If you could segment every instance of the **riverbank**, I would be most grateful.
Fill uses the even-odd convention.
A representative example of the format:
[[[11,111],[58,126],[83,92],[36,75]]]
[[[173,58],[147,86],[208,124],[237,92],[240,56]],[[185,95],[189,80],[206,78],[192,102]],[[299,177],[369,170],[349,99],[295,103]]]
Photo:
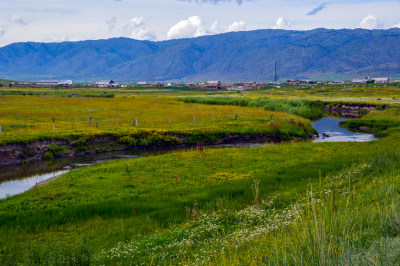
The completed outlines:
[[[330,102],[325,102],[322,110],[336,116],[348,118],[360,118],[365,115],[373,111],[377,110],[382,111],[388,108],[389,108],[389,106],[384,104],[379,105],[375,104],[357,103]]]
[[[63,140],[57,139],[42,140],[29,143],[17,143],[2,145],[0,147],[0,167],[43,160],[50,160],[53,158],[58,158],[85,155],[115,151],[130,150],[137,150],[172,149],[196,146],[244,143],[258,143],[271,142],[278,143],[284,141],[306,139],[311,139],[317,137],[317,132],[311,127],[307,129],[302,125],[293,124],[298,128],[292,130],[287,134],[279,130],[279,126],[274,128],[273,132],[266,130],[263,134],[262,132],[251,134],[240,134],[236,132],[219,132],[207,131],[182,133],[173,135],[167,132],[149,132],[141,131],[128,135],[122,135],[112,134],[96,136],[87,136],[83,138]],[[272,127],[266,126],[267,129]]]

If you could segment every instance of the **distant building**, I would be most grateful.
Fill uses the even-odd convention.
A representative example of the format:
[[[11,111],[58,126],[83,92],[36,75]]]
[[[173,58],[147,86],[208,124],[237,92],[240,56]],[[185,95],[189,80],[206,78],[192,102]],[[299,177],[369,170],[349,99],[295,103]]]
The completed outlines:
[[[390,79],[386,77],[382,78],[373,78],[371,79],[375,82],[373,83],[381,84],[386,83],[390,83]]]
[[[141,81],[143,82],[139,82],[138,81],[137,86],[141,86],[146,87],[150,85],[150,83],[149,82]]]
[[[331,82],[330,83],[330,84],[335,85],[339,85],[344,84],[344,81],[333,81]]]
[[[58,83],[58,85],[71,86],[73,84],[72,81],[73,80],[60,80]]]
[[[117,83],[116,83],[112,80],[108,81],[101,81],[94,83],[94,87],[105,88],[119,87],[121,86]]]
[[[205,85],[207,89],[222,89],[221,82],[219,81],[207,81],[207,83]]]
[[[255,81],[251,82],[246,82],[244,85],[244,87],[249,88],[257,87],[258,83],[257,85],[257,82],[253,82]]]
[[[352,80],[352,83],[359,84],[367,84],[369,80],[369,78],[356,78]]]
[[[38,81],[36,84],[40,86],[55,86],[59,85],[59,80],[40,80],[42,81]]]
[[[21,82],[23,83],[19,82],[15,82],[17,83],[11,83],[15,86],[22,86],[27,87],[36,86],[37,84],[38,83],[26,82]],[[3,85],[5,85],[4,83]]]

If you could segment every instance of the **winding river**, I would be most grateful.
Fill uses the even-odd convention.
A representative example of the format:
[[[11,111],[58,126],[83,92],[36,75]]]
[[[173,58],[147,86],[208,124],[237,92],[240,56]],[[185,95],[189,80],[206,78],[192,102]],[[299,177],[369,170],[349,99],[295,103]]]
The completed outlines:
[[[171,151],[165,150],[159,151],[125,151],[109,153],[74,157],[57,159],[50,161],[30,163],[25,165],[20,165],[0,168],[0,199],[22,193],[30,189],[41,182],[59,176],[72,170],[101,162],[124,158],[136,158],[145,156],[149,156],[166,153]],[[344,119],[330,117],[326,117],[312,123],[314,128],[318,131],[319,137],[313,142],[365,142],[377,139],[372,134],[356,133],[351,132],[346,129],[339,126],[339,122],[346,120]],[[261,146],[264,144],[237,144],[233,145],[222,145],[216,146],[216,148],[239,147],[248,147]]]

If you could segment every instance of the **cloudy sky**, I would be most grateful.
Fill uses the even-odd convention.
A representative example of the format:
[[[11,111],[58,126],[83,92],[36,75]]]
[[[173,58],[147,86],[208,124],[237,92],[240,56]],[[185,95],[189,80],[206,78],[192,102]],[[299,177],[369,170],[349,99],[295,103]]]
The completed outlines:
[[[7,0],[0,0],[0,46],[23,41],[51,42],[72,41],[91,39],[101,39],[124,36],[141,40],[162,40],[191,37],[233,31],[264,29],[282,29],[305,30],[322,27],[327,28],[352,28],[385,29],[395,27],[400,27],[400,0],[243,0]]]

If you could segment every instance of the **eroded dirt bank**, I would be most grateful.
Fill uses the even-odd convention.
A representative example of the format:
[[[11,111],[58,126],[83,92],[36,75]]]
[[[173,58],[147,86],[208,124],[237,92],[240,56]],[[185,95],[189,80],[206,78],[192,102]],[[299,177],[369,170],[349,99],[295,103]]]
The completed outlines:
[[[216,138],[215,137],[197,142],[188,141],[187,136],[181,136],[152,143],[145,143],[146,140],[134,141],[114,136],[101,136],[90,139],[83,142],[79,139],[71,140],[62,140],[58,139],[46,140],[41,140],[30,143],[18,143],[8,144],[0,146],[0,167],[5,166],[15,165],[54,158],[59,158],[108,152],[127,150],[145,150],[168,149],[181,148],[202,145],[235,144],[240,143],[251,143],[278,142],[290,140],[297,140],[302,138],[293,137],[289,138],[276,135],[258,135],[228,135]],[[315,138],[317,135],[305,130],[309,138]]]
[[[325,103],[324,106],[323,111],[339,116],[349,118],[359,118],[374,110],[383,110],[389,107],[385,105],[364,104],[348,103],[337,103],[333,102],[335,103]]]

